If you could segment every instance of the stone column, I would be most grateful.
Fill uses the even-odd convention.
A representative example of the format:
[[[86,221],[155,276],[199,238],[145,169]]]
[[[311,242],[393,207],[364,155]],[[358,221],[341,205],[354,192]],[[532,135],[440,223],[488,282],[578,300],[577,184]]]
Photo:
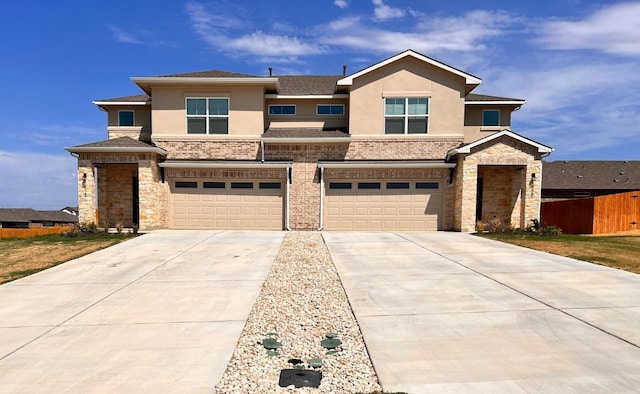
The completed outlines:
[[[531,158],[527,165],[524,183],[523,197],[525,200],[524,216],[525,226],[531,224],[531,219],[536,219],[540,220],[541,188],[542,174],[542,161]]]
[[[155,157],[150,158],[144,157],[148,160],[139,160],[138,165],[138,183],[139,205],[139,228],[142,230],[150,230],[161,226],[162,193],[160,182],[160,171]]]
[[[478,167],[476,158],[472,156],[468,156],[458,159],[457,172],[458,172],[457,181],[457,187],[456,200],[459,205],[458,213],[459,217],[456,221],[456,225],[457,229],[463,232],[471,232],[475,231],[476,220],[477,188]]]
[[[78,196],[79,218],[79,223],[96,223],[97,218],[96,203],[96,184],[93,169],[93,164],[89,158],[80,156],[78,159]]]

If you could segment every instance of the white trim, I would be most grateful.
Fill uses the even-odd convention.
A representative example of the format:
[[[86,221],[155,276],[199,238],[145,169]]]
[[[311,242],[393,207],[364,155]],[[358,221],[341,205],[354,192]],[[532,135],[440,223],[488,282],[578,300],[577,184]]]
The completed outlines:
[[[135,111],[133,110],[118,110],[117,117],[118,115],[118,127],[134,127],[136,126],[135,119]],[[123,112],[131,112],[133,116],[133,118],[132,125],[121,125],[120,122],[120,113],[122,113]]]
[[[289,95],[269,94],[265,94],[264,97],[268,99],[336,99],[349,98],[349,94],[343,94],[321,95]]]
[[[451,149],[447,154],[446,159],[449,160],[453,156],[460,153],[464,154],[468,154],[474,148],[482,144],[486,143],[503,136],[507,136],[529,145],[537,148],[539,153],[545,154],[549,154],[554,151],[554,149],[545,145],[543,145],[534,141],[516,134],[510,130],[506,129],[491,135],[483,138],[472,143],[459,148]]]
[[[324,220],[323,222],[324,208],[325,189],[324,184],[324,167],[319,166],[320,172],[319,176],[320,192],[320,207],[319,226],[318,231],[322,231],[323,230]]]
[[[323,104],[316,104],[316,116],[325,117],[344,117],[346,114],[346,108],[344,104],[343,104],[321,103]],[[342,107],[342,114],[319,114],[319,106],[328,106],[330,107],[334,106],[339,107],[337,106]]]
[[[146,101],[130,101],[132,102],[124,101],[92,101],[93,104],[98,106],[107,105],[133,105],[140,106],[149,105],[152,103],[148,100]]]
[[[349,76],[336,81],[338,86],[351,86],[354,79],[383,67],[396,61],[409,56],[427,63],[464,78],[467,85],[479,85],[482,81],[481,79],[472,75],[459,70],[440,62],[420,54],[411,50],[407,50],[388,59],[367,68]]]
[[[192,168],[196,169],[209,168],[262,168],[266,169],[281,168],[288,168],[292,167],[292,162],[244,162],[222,161],[169,161],[171,160],[160,163],[159,166],[163,168]]]
[[[354,169],[379,168],[455,168],[457,163],[433,162],[408,161],[404,162],[387,161],[373,162],[318,162],[318,167],[321,168]]]
[[[267,116],[271,117],[272,116],[276,117],[283,116],[296,116],[297,114],[297,108],[296,104],[287,103],[285,104],[269,104],[267,110]],[[272,114],[271,111],[271,107],[290,107],[288,106],[292,106],[294,110],[294,114],[284,114],[286,113],[278,114]]]

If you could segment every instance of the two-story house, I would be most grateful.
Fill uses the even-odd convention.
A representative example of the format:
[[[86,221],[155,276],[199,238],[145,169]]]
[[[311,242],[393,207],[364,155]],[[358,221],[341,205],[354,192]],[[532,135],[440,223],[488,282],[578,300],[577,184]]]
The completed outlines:
[[[505,226],[524,227],[540,213],[542,159],[553,149],[509,130],[512,112],[524,105],[526,100],[482,95],[471,93],[482,81],[477,77],[413,51],[408,50],[350,75],[321,75],[256,76],[220,71],[213,71],[131,78],[144,94],[94,101],[108,116],[108,140],[65,148],[78,157],[79,219],[113,227],[118,221],[127,226],[138,223],[141,228],[201,229],[432,230],[474,231],[477,220],[499,219]]]

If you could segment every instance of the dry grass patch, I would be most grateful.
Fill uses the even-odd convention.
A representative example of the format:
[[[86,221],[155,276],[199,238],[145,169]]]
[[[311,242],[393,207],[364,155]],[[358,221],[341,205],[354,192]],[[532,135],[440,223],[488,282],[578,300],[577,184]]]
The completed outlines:
[[[40,271],[79,257],[116,244],[133,237],[135,235],[121,234],[90,234],[74,237],[68,237],[57,235],[53,235],[23,239],[8,239],[0,240],[0,284],[14,280]]]
[[[480,236],[497,240],[533,249],[573,258],[640,274],[640,235],[609,235],[605,236],[563,235],[550,237],[528,234],[517,234],[496,233],[492,234],[481,234]]]

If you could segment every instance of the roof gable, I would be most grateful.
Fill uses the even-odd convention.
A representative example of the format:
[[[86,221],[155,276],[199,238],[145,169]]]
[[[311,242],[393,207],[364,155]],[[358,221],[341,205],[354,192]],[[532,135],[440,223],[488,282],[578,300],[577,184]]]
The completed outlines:
[[[509,137],[536,148],[539,154],[550,154],[554,149],[548,146],[544,145],[513,132],[513,131],[506,129],[501,131],[480,139],[472,143],[460,146],[460,147],[453,149],[447,153],[447,160],[457,154],[469,154],[473,148],[500,138],[504,136]]]
[[[336,83],[340,86],[348,86],[352,85],[354,79],[371,72],[379,69],[387,65],[407,57],[411,57],[429,64],[448,72],[464,78],[467,85],[467,92],[472,90],[481,83],[481,79],[458,69],[409,49],[396,55],[355,73],[341,79]]]

